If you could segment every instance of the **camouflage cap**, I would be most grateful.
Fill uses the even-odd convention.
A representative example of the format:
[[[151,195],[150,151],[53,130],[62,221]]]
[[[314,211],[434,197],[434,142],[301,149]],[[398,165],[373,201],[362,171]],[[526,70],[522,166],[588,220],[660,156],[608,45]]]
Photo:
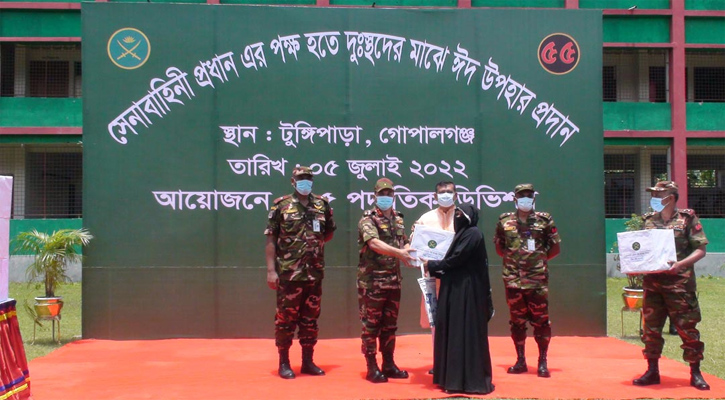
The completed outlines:
[[[660,181],[653,187],[646,188],[646,191],[651,192],[658,192],[667,191],[677,193],[678,191],[678,186],[676,182],[672,181]]]
[[[292,176],[295,177],[302,175],[307,175],[314,176],[314,175],[310,167],[304,166],[296,166],[292,171]]]
[[[527,183],[523,183],[525,184],[520,184],[516,186],[514,190],[514,194],[517,194],[522,191],[526,191],[526,190],[534,192],[534,189],[533,184]]]
[[[390,189],[394,190],[393,183],[390,179],[386,178],[380,178],[376,183],[374,189],[375,193],[377,193],[382,190],[385,189]]]

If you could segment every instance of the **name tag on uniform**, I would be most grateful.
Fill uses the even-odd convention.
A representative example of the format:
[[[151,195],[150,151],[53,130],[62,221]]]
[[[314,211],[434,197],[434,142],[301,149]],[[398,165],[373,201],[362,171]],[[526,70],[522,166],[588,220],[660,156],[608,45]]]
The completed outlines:
[[[320,232],[320,223],[317,219],[313,220],[313,231],[316,232]]]
[[[528,240],[527,238],[527,250],[530,251],[535,251],[535,241],[533,238],[529,238]]]

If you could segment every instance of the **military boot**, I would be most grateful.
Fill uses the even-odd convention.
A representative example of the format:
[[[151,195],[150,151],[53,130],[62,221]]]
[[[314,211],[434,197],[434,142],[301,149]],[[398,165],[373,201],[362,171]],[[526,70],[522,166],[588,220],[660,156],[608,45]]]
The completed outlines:
[[[551,376],[547,364],[547,357],[549,342],[549,338],[537,338],[536,342],[537,342],[539,353],[537,374],[539,377],[543,377],[547,378]]]
[[[651,359],[647,359],[648,364],[648,368],[646,372],[639,378],[633,380],[633,384],[637,386],[645,386],[657,384],[660,384],[660,377],[658,365],[658,359],[653,358]]]
[[[294,379],[295,375],[290,366],[289,353],[289,349],[279,349],[279,367],[278,371],[278,375],[284,379]]]
[[[700,371],[700,362],[690,363],[691,374],[690,385],[700,390],[710,390],[710,387],[704,379]]]
[[[302,362],[301,373],[306,374],[318,376],[325,375],[325,372],[320,368],[313,362],[313,358],[314,348],[311,346],[302,346]]]
[[[366,380],[367,380],[373,383],[383,383],[388,381],[387,377],[382,373],[378,367],[375,354],[366,354],[365,357],[367,364],[367,369]]]
[[[678,335],[678,332],[671,318],[669,320],[669,324],[668,333],[671,335]]]
[[[382,371],[385,376],[389,378],[396,379],[405,379],[409,377],[408,371],[401,370],[397,367],[394,361],[393,352],[387,353],[383,353],[383,358]]]
[[[508,368],[507,373],[512,374],[519,374],[527,372],[528,370],[525,358],[525,345],[523,344],[521,345],[515,345],[517,356],[517,360],[515,365]]]

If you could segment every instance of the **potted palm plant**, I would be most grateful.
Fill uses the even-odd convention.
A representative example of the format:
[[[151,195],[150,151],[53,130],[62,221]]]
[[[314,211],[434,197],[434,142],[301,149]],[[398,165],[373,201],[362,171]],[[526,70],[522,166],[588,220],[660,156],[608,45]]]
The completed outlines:
[[[61,229],[49,234],[35,230],[18,234],[14,240],[14,253],[34,255],[34,261],[27,267],[26,274],[29,283],[36,282],[38,286],[44,286],[45,296],[35,298],[34,310],[37,317],[41,319],[53,318],[59,315],[63,305],[62,297],[56,297],[55,291],[59,284],[68,281],[67,270],[69,263],[81,260],[82,256],[80,252],[81,247],[87,245],[93,237],[86,229]]]

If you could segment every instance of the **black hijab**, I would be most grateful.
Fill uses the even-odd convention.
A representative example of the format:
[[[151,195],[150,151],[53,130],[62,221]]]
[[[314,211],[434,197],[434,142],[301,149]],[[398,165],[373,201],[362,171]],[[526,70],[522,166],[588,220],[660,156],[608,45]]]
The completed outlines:
[[[479,212],[477,208],[469,204],[462,204],[456,208],[456,211],[454,215],[454,227],[455,235],[453,240],[445,257],[447,257],[451,251],[455,248],[457,243],[465,231],[469,229],[477,228],[479,216],[478,217]]]

